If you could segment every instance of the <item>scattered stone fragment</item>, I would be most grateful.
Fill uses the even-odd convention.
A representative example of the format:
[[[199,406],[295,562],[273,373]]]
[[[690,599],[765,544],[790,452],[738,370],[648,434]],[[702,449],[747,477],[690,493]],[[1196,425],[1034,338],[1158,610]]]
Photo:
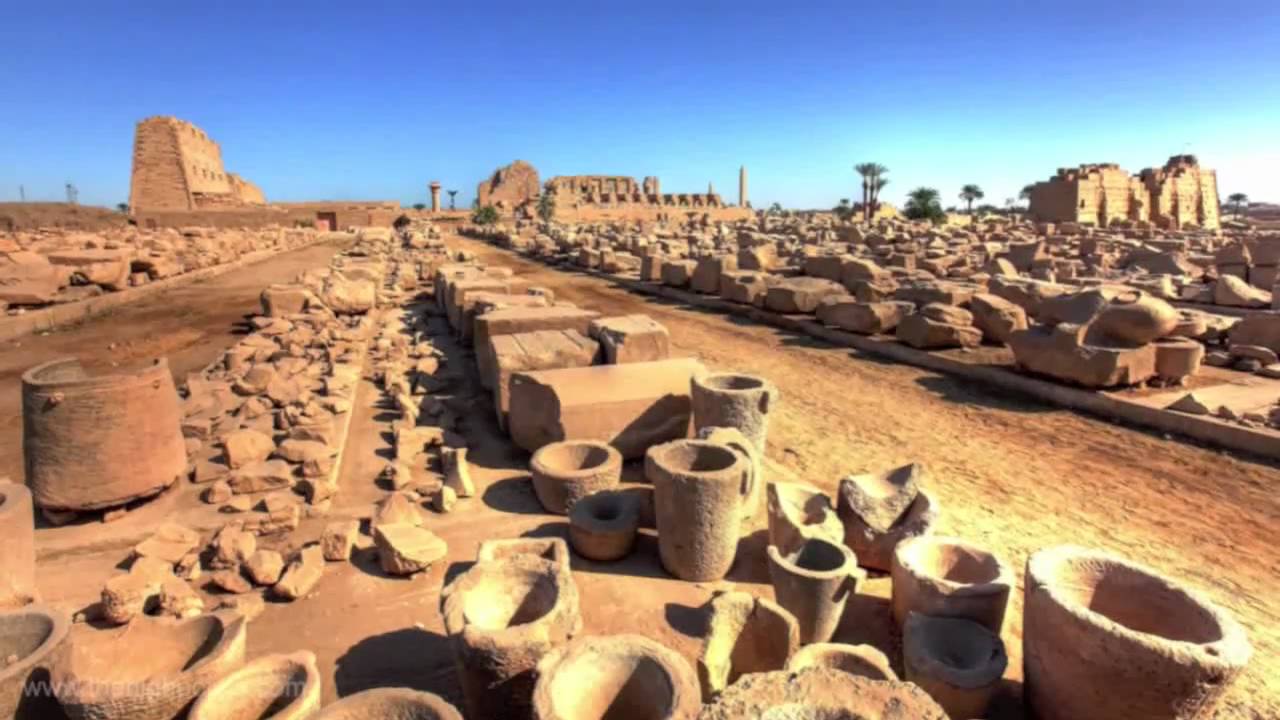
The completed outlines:
[[[237,568],[245,562],[257,550],[257,539],[252,533],[245,532],[242,525],[238,523],[228,523],[215,537],[212,544],[212,555],[209,561],[210,567],[214,569],[230,569]]]
[[[1188,393],[1176,401],[1168,406],[1166,409],[1179,412],[1196,415],[1207,415],[1211,413],[1211,409],[1193,393]]]
[[[444,540],[430,531],[414,525],[401,523],[379,524],[374,531],[374,539],[378,554],[380,565],[385,572],[395,575],[409,575],[429,568],[432,563],[444,557],[447,552],[447,546]]]
[[[297,558],[290,563],[281,579],[273,588],[273,593],[278,597],[289,600],[296,600],[304,597],[312,591],[323,576],[325,561],[322,548],[316,543],[302,549]]]
[[[458,499],[456,492],[452,487],[444,486],[439,489],[432,497],[432,506],[435,511],[442,513],[448,513],[452,511]]]
[[[219,570],[209,573],[209,581],[218,588],[228,593],[239,594],[251,592],[253,588],[251,583],[242,574],[239,567],[228,569]]]
[[[284,569],[284,559],[277,551],[260,549],[255,552],[246,562],[244,568],[247,575],[256,585],[273,585],[278,582]]]
[[[222,442],[224,452],[228,466],[233,469],[238,469],[267,459],[276,447],[270,436],[254,430],[242,429],[233,431],[224,436]]]
[[[442,451],[442,458],[445,470],[445,486],[453,489],[459,498],[470,498],[476,493],[470,475],[467,457],[467,448],[447,448]]]
[[[178,619],[193,617],[200,615],[204,612],[205,604],[203,598],[193,589],[189,583],[176,577],[166,578],[161,584],[159,595],[159,608],[161,613]]]
[[[349,561],[359,533],[360,523],[355,520],[340,521],[330,522],[323,530],[320,541],[324,558],[329,561]]]
[[[163,523],[151,537],[134,547],[134,554],[139,557],[151,557],[161,559],[172,565],[179,561],[200,543],[200,537],[198,533],[175,523]]]

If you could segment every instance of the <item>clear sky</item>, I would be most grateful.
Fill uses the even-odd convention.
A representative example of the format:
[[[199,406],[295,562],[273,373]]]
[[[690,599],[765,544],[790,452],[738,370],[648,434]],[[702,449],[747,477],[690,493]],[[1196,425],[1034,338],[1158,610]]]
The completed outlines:
[[[17,200],[21,183],[29,200],[61,200],[67,180],[76,183],[83,203],[110,205],[127,200],[133,125],[146,115],[174,115],[198,124],[221,144],[226,168],[261,185],[269,199],[398,199],[407,204],[426,200],[426,183],[437,178],[469,206],[478,180],[517,157],[534,163],[544,179],[559,174],[659,175],[665,192],[704,192],[709,180],[730,201],[736,201],[738,166],[748,166],[752,204],[824,208],[861,193],[852,164],[875,160],[891,168],[884,199],[896,203],[914,186],[935,186],[951,204],[963,183],[978,182],[995,205],[1062,166],[1111,160],[1134,172],[1188,151],[1218,170],[1221,195],[1243,191],[1256,200],[1280,201],[1280,2],[1145,0],[990,2],[849,2],[598,0],[579,2],[183,2],[148,0],[0,0],[0,200]]]

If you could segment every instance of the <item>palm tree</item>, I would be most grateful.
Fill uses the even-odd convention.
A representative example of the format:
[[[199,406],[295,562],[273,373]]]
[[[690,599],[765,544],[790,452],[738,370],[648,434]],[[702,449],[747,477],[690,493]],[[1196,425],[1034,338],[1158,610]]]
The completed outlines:
[[[940,194],[935,188],[919,187],[908,193],[908,199],[904,207],[904,214],[910,219],[917,219],[935,221],[943,219],[945,215],[940,203]]]
[[[862,204],[864,220],[870,223],[878,203],[879,192],[888,183],[888,179],[882,177],[889,171],[887,167],[873,162],[868,163],[861,163],[853,167],[862,178],[863,200]]]
[[[420,211],[425,209],[426,206],[425,203],[416,203],[412,205],[413,209]]]
[[[1234,209],[1237,219],[1242,218],[1242,209],[1247,209],[1249,199],[1246,193],[1234,193],[1228,196],[1228,201]]]
[[[121,203],[116,204],[116,209],[121,213],[128,213],[129,207],[127,203]]]
[[[451,211],[455,209],[455,196],[460,191],[456,190],[448,190],[447,193],[449,195],[450,203],[450,209]]]
[[[1023,186],[1019,194],[1019,198],[1023,200],[1030,201],[1033,190],[1035,186],[1034,184],[1030,184]]]
[[[833,210],[833,212],[839,220],[846,221],[852,217],[854,211],[848,198],[842,198],[837,206]]]
[[[967,213],[972,214],[972,208],[974,201],[984,198],[985,194],[979,186],[975,184],[967,184],[962,187],[962,191],[958,196],[967,204]]]

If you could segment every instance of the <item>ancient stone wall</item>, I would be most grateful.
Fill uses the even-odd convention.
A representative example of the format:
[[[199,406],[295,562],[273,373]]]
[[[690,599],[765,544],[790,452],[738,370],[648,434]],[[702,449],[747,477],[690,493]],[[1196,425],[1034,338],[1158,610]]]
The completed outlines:
[[[200,129],[191,123],[171,117],[153,117],[141,120],[136,128],[131,179],[130,208],[135,211],[218,209],[265,204],[265,198],[258,187],[226,171],[223,165],[220,147]]]
[[[1163,168],[1143,170],[1139,176],[1131,175],[1114,164],[1097,164],[1059,169],[1055,176],[1031,187],[1030,214],[1034,219],[1044,222],[1074,222],[1091,225],[1105,226],[1117,221],[1150,221],[1161,227],[1176,228],[1195,226],[1211,229],[1219,228],[1219,207],[1214,170],[1201,169],[1193,156],[1174,156]]]
[[[537,171],[531,164],[521,160],[517,160],[509,165],[499,168],[487,179],[477,186],[477,201],[480,206],[491,205],[512,209],[538,196],[540,192],[540,183]]]

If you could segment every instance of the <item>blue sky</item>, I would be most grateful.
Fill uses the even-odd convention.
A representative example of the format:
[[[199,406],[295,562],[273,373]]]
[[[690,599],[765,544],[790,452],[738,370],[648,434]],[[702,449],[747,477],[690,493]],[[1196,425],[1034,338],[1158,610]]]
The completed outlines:
[[[1113,160],[1133,172],[1184,151],[1219,171],[1220,193],[1246,192],[1254,199],[1280,202],[1280,2],[1153,1],[836,3],[731,1],[392,3],[189,3],[151,0],[41,3],[0,0],[0,201],[17,200],[20,183],[31,200],[59,200],[68,179],[79,187],[81,202],[111,206],[127,199],[133,126],[143,117],[165,113],[195,122],[221,144],[227,169],[260,184],[270,199],[390,199],[425,202],[427,182],[436,178],[469,204],[478,180],[517,157],[534,163],[544,178],[560,174],[659,175],[667,192],[703,192],[709,180],[728,200],[736,200],[737,168],[748,165],[752,203],[824,208],[860,193],[852,164],[873,159],[891,168],[884,199],[897,203],[913,186],[934,186],[952,203],[964,182],[978,182],[996,204],[1061,166]]]

